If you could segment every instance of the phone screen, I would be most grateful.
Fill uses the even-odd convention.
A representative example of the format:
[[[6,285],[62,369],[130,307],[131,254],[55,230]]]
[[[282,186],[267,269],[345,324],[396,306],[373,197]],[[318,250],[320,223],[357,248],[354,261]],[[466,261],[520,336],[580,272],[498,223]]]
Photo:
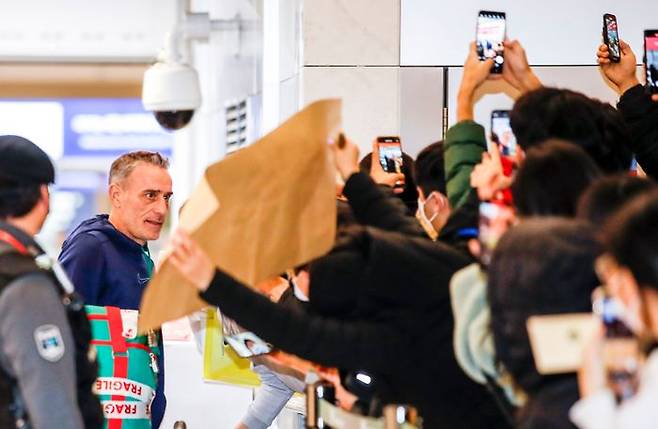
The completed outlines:
[[[501,203],[481,202],[479,208],[479,231],[478,236],[480,244],[480,261],[484,266],[488,266],[490,262],[495,248],[499,240],[512,224],[514,217],[512,208]]]
[[[645,31],[645,56],[646,78],[647,85],[652,89],[652,92],[658,92],[658,30]]]
[[[270,353],[273,349],[271,345],[267,343],[252,332],[247,331],[224,337],[226,341],[236,352],[239,356],[245,358],[257,356]]]
[[[498,144],[502,156],[513,157],[516,155],[517,145],[515,137],[510,126],[509,111],[507,110],[496,110],[492,112],[491,119],[491,127],[492,139],[494,143]]]
[[[483,61],[489,58],[494,59],[493,73],[501,73],[503,68],[504,58],[503,54],[504,48],[503,43],[506,36],[506,26],[505,13],[501,12],[483,11],[479,11],[476,34],[476,44],[479,57]]]
[[[618,403],[633,397],[638,389],[638,374],[640,358],[640,352],[639,341],[626,322],[625,309],[622,303],[615,298],[603,294],[599,294],[603,296],[595,297],[593,304],[593,310],[600,318],[605,328],[605,338],[603,346],[603,359],[606,370],[608,386],[614,394]]]
[[[604,40],[609,50],[611,60],[617,62],[621,59],[621,54],[619,42],[618,27],[617,21],[615,16],[611,14],[604,14]]]
[[[400,139],[396,137],[378,137],[379,158],[380,164],[385,171],[389,173],[402,173],[402,168],[403,160]]]

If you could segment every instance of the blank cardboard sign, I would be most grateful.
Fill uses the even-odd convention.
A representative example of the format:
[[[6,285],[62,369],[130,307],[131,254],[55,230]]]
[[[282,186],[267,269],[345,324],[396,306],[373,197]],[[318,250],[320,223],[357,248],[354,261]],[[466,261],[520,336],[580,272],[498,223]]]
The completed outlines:
[[[333,99],[313,103],[252,145],[208,167],[202,180],[186,204],[180,219],[180,227],[188,231],[211,258],[217,266],[238,280],[252,287],[293,267],[309,261],[328,252],[334,243],[336,216],[335,185],[335,170],[327,143],[330,138],[336,136],[341,126],[341,101]],[[179,318],[207,306],[197,293],[168,262],[165,255],[163,262],[148,286],[142,299],[139,326],[140,332],[158,327],[164,322]]]

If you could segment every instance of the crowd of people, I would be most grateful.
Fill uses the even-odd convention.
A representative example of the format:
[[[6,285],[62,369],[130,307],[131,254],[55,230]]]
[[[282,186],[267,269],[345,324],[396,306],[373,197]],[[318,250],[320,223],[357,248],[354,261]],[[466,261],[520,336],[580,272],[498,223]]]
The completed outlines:
[[[657,423],[658,354],[651,350],[658,337],[658,150],[658,102],[636,78],[636,58],[630,46],[621,40],[621,60],[611,63],[606,44],[596,52],[602,73],[620,93],[617,108],[572,90],[544,87],[529,65],[521,43],[506,40],[504,72],[492,75],[493,59],[481,61],[471,44],[457,98],[457,120],[443,140],[429,145],[414,160],[405,154],[402,172],[388,174],[378,161],[378,144],[361,162],[357,145],[342,137],[328,144],[343,185],[337,193],[336,243],[328,254],[288,270],[261,294],[221,271],[185,231],[178,229],[171,238],[169,261],[210,305],[218,306],[222,314],[274,346],[277,353],[252,359],[263,386],[238,428],[267,429],[294,392],[304,390],[303,375],[312,371],[336,386],[336,405],[362,415],[379,415],[387,403],[416,406],[426,428],[643,428]],[[0,137],[0,293],[0,421],[2,428],[27,422],[34,428],[158,427],[165,409],[163,352],[157,331],[145,336],[136,335],[136,314],[144,287],[155,269],[147,244],[159,236],[168,210],[172,187],[166,160],[156,153],[138,152],[123,155],[113,164],[109,176],[110,213],[83,222],[65,242],[58,261],[50,260],[33,239],[48,214],[48,185],[56,179],[49,158],[31,142],[13,135]],[[604,316],[585,344],[581,367],[555,374],[539,370],[526,322],[534,316],[591,313],[598,295],[618,308],[615,332]],[[489,79],[503,79],[520,93],[509,118],[519,149],[512,159],[501,155],[496,145],[488,145],[484,127],[474,121],[475,92]],[[636,363],[621,375],[608,366],[613,340],[636,344],[623,357]],[[502,215],[486,224],[496,239],[479,240],[482,203],[494,204]],[[644,174],[630,170],[634,158]],[[135,424],[114,427],[112,421]],[[620,396],[619,382],[628,387]]]

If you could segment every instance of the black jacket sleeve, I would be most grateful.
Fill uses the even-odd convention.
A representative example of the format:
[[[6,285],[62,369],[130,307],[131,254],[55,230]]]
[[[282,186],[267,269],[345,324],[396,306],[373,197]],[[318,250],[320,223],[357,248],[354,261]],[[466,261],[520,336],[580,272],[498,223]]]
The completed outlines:
[[[291,311],[276,304],[246,287],[222,271],[217,270],[209,288],[199,295],[211,305],[218,305],[223,313],[245,328],[251,330],[276,347],[305,359],[327,366],[346,368],[359,368],[388,373],[401,362],[397,357],[407,349],[404,345],[403,336],[392,325],[366,322],[347,322]]]
[[[631,133],[630,149],[635,153],[638,162],[649,176],[658,180],[658,103],[652,101],[650,96],[640,84],[624,92],[617,106],[629,126]]]
[[[425,237],[425,234],[416,219],[407,215],[405,206],[391,193],[381,188],[365,173],[360,172],[354,174],[348,178],[343,191],[357,220],[364,225],[376,227],[385,230],[398,232],[408,235]]]
[[[450,215],[446,224],[440,233],[438,241],[445,243],[457,249],[470,260],[474,260],[468,249],[468,240],[478,237],[479,211],[480,200],[475,189],[471,188],[468,193],[464,203]]]

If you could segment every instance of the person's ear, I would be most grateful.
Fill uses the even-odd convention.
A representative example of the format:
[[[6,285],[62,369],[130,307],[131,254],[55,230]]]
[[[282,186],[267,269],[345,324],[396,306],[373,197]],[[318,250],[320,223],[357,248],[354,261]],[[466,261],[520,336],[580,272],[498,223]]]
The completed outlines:
[[[426,201],[426,198],[420,186],[417,186],[416,188],[420,199],[424,202]]]
[[[40,194],[39,203],[43,205],[47,214],[49,212],[50,202],[50,194],[49,190],[48,185],[43,184],[41,185],[40,186]]]
[[[427,202],[428,207],[430,207],[432,212],[436,213],[445,211],[449,206],[448,198],[440,192],[436,191],[432,191],[425,201]]]
[[[112,183],[109,187],[109,191],[108,191],[110,203],[113,208],[121,208],[121,197],[123,193],[123,189],[121,187],[118,183]]]

